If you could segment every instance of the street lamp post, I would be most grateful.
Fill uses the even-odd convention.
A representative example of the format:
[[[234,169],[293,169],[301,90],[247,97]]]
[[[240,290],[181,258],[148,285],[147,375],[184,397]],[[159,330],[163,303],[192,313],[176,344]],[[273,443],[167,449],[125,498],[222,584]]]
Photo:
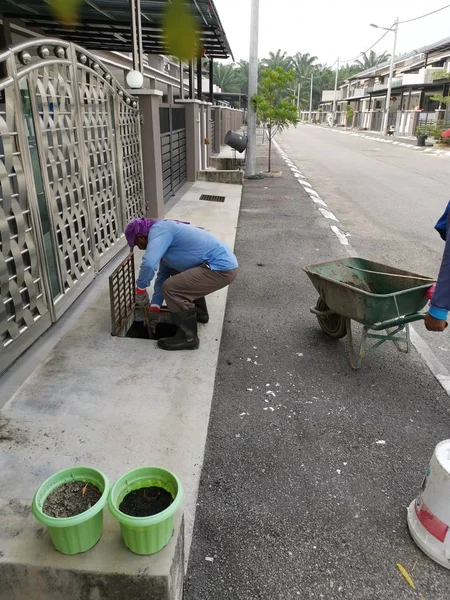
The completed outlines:
[[[386,106],[383,127],[384,135],[388,136],[389,122],[390,106],[391,102],[393,74],[394,74],[395,59],[398,31],[399,19],[398,16],[393,26],[390,28],[379,27],[378,25],[374,24],[370,24],[371,26],[376,28],[394,32],[394,39],[390,67],[386,100]]]
[[[337,98],[338,81],[339,77],[339,68],[340,64],[338,56],[336,63],[335,85],[334,89],[333,110],[333,125],[335,125],[336,121]]]
[[[258,44],[259,22],[259,0],[252,0],[251,9],[250,51],[249,56],[248,104],[248,124],[247,129],[248,137],[248,141],[246,161],[246,176],[248,177],[256,175],[256,110],[252,103],[253,96],[257,93],[258,83]]]
[[[302,79],[309,80],[310,82],[310,96],[309,115],[309,122],[311,122],[312,118],[312,111],[313,97],[313,93],[314,73],[313,75],[312,73],[310,78],[300,75],[301,80]],[[299,88],[298,101],[299,103],[300,97],[299,99],[300,93],[300,85],[299,83]]]

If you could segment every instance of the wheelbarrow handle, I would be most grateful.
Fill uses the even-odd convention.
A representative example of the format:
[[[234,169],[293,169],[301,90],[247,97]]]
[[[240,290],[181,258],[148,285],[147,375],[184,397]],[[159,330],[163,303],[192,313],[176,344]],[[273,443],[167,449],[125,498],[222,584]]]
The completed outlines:
[[[382,322],[376,325],[371,325],[369,329],[376,331],[381,331],[386,329],[404,325],[425,319],[426,313],[413,313],[415,314],[408,315],[401,317]]]

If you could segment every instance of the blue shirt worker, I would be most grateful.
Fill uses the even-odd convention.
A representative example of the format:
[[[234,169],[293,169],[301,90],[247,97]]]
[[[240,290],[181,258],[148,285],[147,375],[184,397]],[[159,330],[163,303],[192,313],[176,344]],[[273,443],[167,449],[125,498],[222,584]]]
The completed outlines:
[[[144,253],[136,285],[136,306],[150,311],[150,315],[157,315],[164,300],[170,312],[173,322],[178,326],[176,336],[158,340],[158,347],[167,350],[193,350],[199,347],[197,321],[206,323],[209,319],[204,297],[229,285],[237,277],[238,265],[236,257],[228,246],[210,233],[186,223],[175,221],[140,218],[132,221],[126,226],[125,235],[130,248],[138,247]],[[157,272],[151,306],[147,289]]]
[[[446,329],[448,312],[450,309],[450,235],[448,235],[450,224],[450,203],[449,203],[444,214],[439,220],[435,227],[445,242],[445,245],[442,262],[435,290],[430,302],[430,308],[425,319],[425,326],[429,331],[442,332]]]

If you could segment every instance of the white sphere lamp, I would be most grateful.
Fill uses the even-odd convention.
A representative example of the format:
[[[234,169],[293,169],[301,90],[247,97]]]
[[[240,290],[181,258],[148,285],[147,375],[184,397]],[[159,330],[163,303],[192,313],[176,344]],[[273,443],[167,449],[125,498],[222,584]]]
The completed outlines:
[[[130,70],[127,74],[126,77],[126,81],[129,87],[133,89],[140,89],[143,87],[144,79],[143,74],[138,71],[134,70]]]

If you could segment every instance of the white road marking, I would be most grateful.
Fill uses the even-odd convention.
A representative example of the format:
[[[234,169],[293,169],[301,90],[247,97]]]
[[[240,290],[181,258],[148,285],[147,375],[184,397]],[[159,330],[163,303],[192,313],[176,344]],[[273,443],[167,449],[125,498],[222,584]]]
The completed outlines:
[[[345,246],[349,246],[348,238],[347,237],[340,229],[340,228],[335,225],[331,225],[330,227],[333,232],[337,237],[341,244]]]
[[[321,207],[318,208],[318,209],[321,214],[327,219],[336,221],[337,223],[338,221],[338,220],[334,214],[330,211]]]

